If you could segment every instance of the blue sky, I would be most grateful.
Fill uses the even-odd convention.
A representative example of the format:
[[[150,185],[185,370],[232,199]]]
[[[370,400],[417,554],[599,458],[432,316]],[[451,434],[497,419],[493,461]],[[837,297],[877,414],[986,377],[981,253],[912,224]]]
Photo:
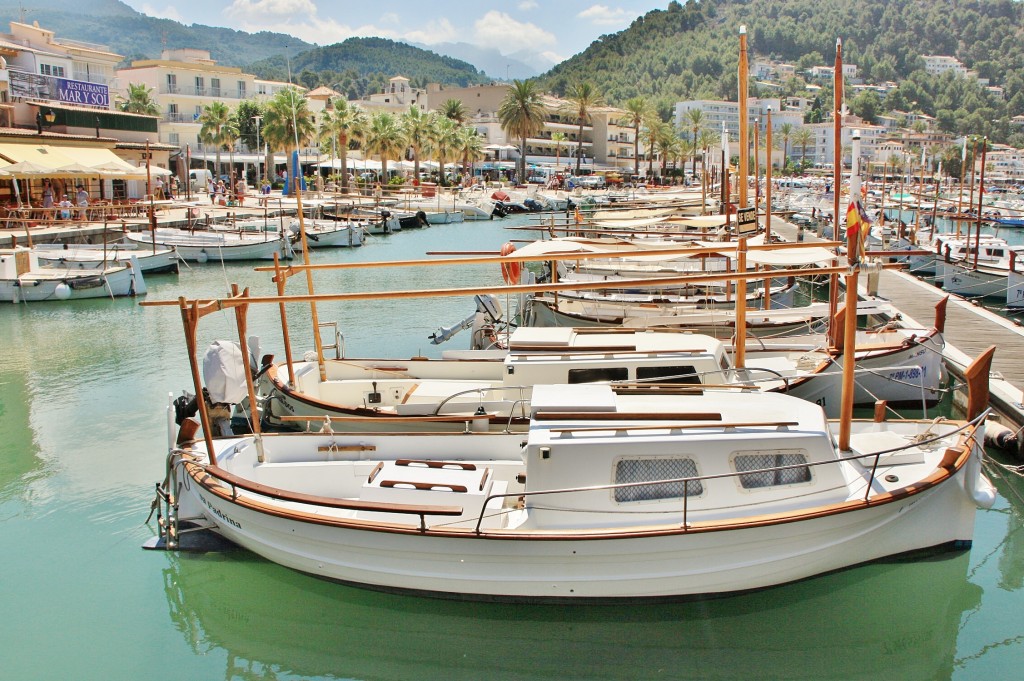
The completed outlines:
[[[384,2],[340,0],[149,0],[124,0],[132,7],[151,16],[170,18],[186,24],[196,23],[233,28],[252,32],[267,30],[291,34],[309,42],[331,44],[355,36],[376,36],[428,45],[447,42],[464,42],[497,49],[504,55],[526,50],[553,65],[582,51],[599,36],[624,30],[635,18],[655,9],[666,9],[669,0],[512,0],[497,2],[489,0],[388,0]]]

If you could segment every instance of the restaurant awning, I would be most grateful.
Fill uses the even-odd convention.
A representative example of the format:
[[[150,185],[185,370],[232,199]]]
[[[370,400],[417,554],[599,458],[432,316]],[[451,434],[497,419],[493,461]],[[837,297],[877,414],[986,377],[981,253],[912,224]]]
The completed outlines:
[[[120,179],[146,179],[146,168],[135,166],[119,157],[108,148],[57,146],[42,144],[24,144],[0,143],[0,159],[7,168],[0,167],[0,178],[4,175],[12,176],[11,169],[15,171],[18,177],[86,177],[91,169],[97,176]],[[173,174],[169,171],[155,166],[150,169],[151,177]],[[22,173],[22,164],[27,164],[26,170]]]

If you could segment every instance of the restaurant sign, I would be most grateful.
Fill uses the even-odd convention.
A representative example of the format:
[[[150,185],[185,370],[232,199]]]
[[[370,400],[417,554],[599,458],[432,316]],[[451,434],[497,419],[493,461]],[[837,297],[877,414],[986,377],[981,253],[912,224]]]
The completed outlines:
[[[107,108],[110,106],[109,90],[106,85],[24,72],[10,69],[10,80],[11,94],[16,97],[45,100]]]

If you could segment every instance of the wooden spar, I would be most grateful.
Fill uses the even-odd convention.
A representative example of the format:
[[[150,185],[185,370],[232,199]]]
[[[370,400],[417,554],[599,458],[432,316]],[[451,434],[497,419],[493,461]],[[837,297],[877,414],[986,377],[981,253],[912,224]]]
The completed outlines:
[[[199,319],[204,315],[199,301],[188,301],[183,297],[179,297],[177,303],[180,307],[191,372],[192,376],[203,435],[206,444],[210,465],[216,465],[216,457],[213,445],[210,419],[203,391],[203,387],[197,357],[197,328]],[[220,309],[220,305],[216,305],[216,309]]]
[[[972,163],[970,181],[969,206],[973,207],[974,185],[977,160],[977,139],[972,139],[972,152],[971,157]],[[958,218],[957,225],[957,235],[959,236],[960,222]],[[970,223],[968,223],[968,238],[970,234]]]
[[[841,134],[843,89],[842,68],[842,42],[840,37],[836,42],[835,70],[834,75],[833,140],[834,157],[833,182],[834,195],[833,204],[833,239],[840,240],[840,204],[842,173]],[[829,320],[834,319],[838,309],[838,279],[836,275],[830,278],[829,313]]]
[[[940,171],[939,176],[936,180],[935,194],[931,216],[931,223],[933,234],[937,232],[937,210],[940,196],[940,190],[942,182],[941,179],[941,173]],[[941,168],[941,161],[940,163],[940,170]]]
[[[754,138],[753,142],[754,156],[754,191],[755,195],[754,199],[755,215],[760,203],[760,185],[759,181],[760,175],[760,157],[759,140],[760,118],[754,118]]]
[[[253,434],[257,436],[257,443],[260,432],[260,419],[258,411],[255,389],[250,362],[250,355],[247,342],[247,320],[248,304],[240,304],[234,308],[240,348],[245,370],[247,395],[249,400],[249,409],[250,425]],[[232,296],[244,299],[249,296],[249,289],[247,288],[239,294],[239,288],[237,284],[232,284],[231,290]],[[259,457],[260,462],[264,461],[261,447]]]
[[[747,108],[748,84],[748,67],[746,27],[741,25],[739,39],[738,91],[740,143],[739,208],[747,208],[748,161],[747,154],[748,133]],[[735,357],[735,365],[740,368],[745,367],[746,311],[747,286],[745,277],[737,280],[735,308],[735,332],[736,336]],[[746,256],[747,240],[745,236],[740,235],[739,221],[737,218],[737,232],[738,240],[737,251],[738,257],[737,268],[740,273],[746,273]],[[766,290],[770,283],[770,279],[765,282]],[[755,222],[757,208],[755,203]]]
[[[742,279],[738,288],[738,292],[735,304],[735,364],[737,368],[745,368],[745,359],[746,329],[747,325],[746,320],[746,280]],[[746,253],[747,239],[744,235],[738,238],[738,247],[737,270],[742,273],[746,273]],[[770,287],[771,278],[764,280],[764,290],[767,291]]]
[[[549,261],[572,261],[599,258],[627,258],[637,256],[696,256],[704,254],[713,254],[735,251],[735,245],[725,243],[714,246],[668,248],[662,249],[642,249],[615,251],[547,253],[542,255],[521,255],[468,257],[395,261],[381,261],[330,263],[310,265],[289,265],[280,269],[287,277],[301,270],[323,270],[334,269],[464,265],[469,264],[496,264],[516,262]],[[761,244],[748,246],[748,251],[775,250],[784,250],[817,247],[832,248],[843,245],[835,240],[824,242],[801,242],[769,245]],[[274,266],[256,266],[254,272],[275,272]]]
[[[924,190],[923,186],[924,182],[924,177],[926,162],[925,151],[922,147],[922,157],[919,176],[919,188],[917,198],[918,203],[915,212],[915,222],[914,231],[916,235],[920,232],[920,217],[923,207]]]
[[[303,294],[283,296],[252,296],[247,302],[251,304],[279,303],[286,302],[295,303],[404,298],[421,298],[467,296],[484,293],[499,293],[511,295],[530,293],[648,287],[661,285],[668,286],[713,282],[732,279],[759,280],[778,278],[837,274],[846,272],[846,268],[834,266],[823,268],[787,269],[753,272],[728,272],[674,277],[618,280],[613,281],[571,282],[546,284],[512,285],[497,284],[486,286],[423,290]],[[213,306],[215,310],[234,305],[233,298],[198,300],[200,304]],[[139,303],[143,307],[175,305],[177,301],[146,300]],[[886,268],[899,269],[902,265],[894,263]]]
[[[765,244],[770,243],[771,231],[772,189],[772,111],[770,106],[767,110],[766,143],[767,157],[765,168],[766,176],[766,185],[765,224]]]
[[[879,225],[884,227],[885,221],[885,214],[884,210],[885,206],[886,188],[886,179],[888,167],[887,160],[883,160],[883,167],[881,187],[881,194],[879,216]]]
[[[741,24],[739,31],[738,97],[739,119],[739,133],[738,204],[741,209],[747,207],[748,196],[749,151],[748,146],[748,104],[747,100],[748,84],[748,66],[746,26]]]
[[[312,272],[309,268],[310,263],[309,250],[305,228],[301,193],[302,195],[301,177],[295,177],[296,194],[300,236],[302,247],[308,293],[312,298],[314,291]],[[320,377],[320,381],[326,381],[326,371],[319,325],[318,314],[315,301],[310,301],[312,327],[314,344],[317,357]],[[283,231],[281,237],[285,239]]]
[[[279,306],[286,362],[289,374],[289,379],[288,384],[295,385],[294,372],[293,357],[288,326],[286,307],[282,301]],[[274,254],[275,276],[272,278],[276,285],[278,297],[285,297],[285,285],[287,277],[282,271],[280,267],[279,255],[276,251]]]
[[[987,150],[987,136],[982,139],[981,166],[979,177],[979,182],[977,218],[975,233],[975,248],[973,269],[977,270],[980,247],[980,233],[982,225],[982,217],[984,186],[986,154]]]
[[[962,150],[961,159],[961,171],[959,181],[959,187],[956,213],[957,217],[956,222],[956,235],[959,239],[960,233],[960,221],[959,217],[962,213],[963,187],[966,167],[967,149],[967,138],[965,137]],[[933,233],[938,232],[933,224]]]
[[[965,370],[965,377],[968,387],[968,401],[966,409],[966,418],[971,421],[978,416],[989,406],[989,378],[991,363],[996,348],[993,344],[980,354]]]
[[[843,363],[840,417],[839,448],[843,451],[849,450],[854,402],[856,359],[856,335],[858,291],[858,276],[861,263],[860,257],[862,232],[868,229],[868,223],[862,223],[856,232],[847,225],[847,255],[849,266],[846,281],[846,311],[843,332]],[[857,211],[856,202],[860,192],[859,158],[860,154],[860,138],[859,131],[854,131],[852,138],[852,155],[849,202]],[[841,70],[837,66],[837,80],[841,78]]]

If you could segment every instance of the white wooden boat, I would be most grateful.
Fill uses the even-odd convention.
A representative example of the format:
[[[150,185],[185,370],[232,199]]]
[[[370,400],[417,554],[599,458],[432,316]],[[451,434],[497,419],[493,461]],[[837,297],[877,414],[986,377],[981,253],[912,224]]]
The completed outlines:
[[[79,268],[67,269],[40,266],[36,252],[25,247],[18,247],[13,249],[0,249],[0,300],[16,303],[23,302],[56,301],[144,295],[147,289],[141,270],[134,259],[127,264],[83,271]]]
[[[314,249],[346,247],[357,247],[363,244],[363,225],[354,222],[319,219],[303,219],[303,223],[309,248]],[[298,236],[300,232],[299,220],[293,218],[289,223],[289,232],[295,236],[297,243],[300,243]]]
[[[162,248],[173,248],[183,260],[202,263],[210,261],[248,260],[273,259],[276,252],[282,260],[294,258],[294,253],[290,239],[275,233],[249,234],[244,232],[192,231],[167,228],[157,228],[155,232],[145,231],[127,234],[125,238],[142,247],[152,247],[153,243]]]
[[[178,273],[180,260],[175,250],[166,248],[148,249],[138,248],[135,244],[111,243],[105,249],[102,245],[82,244],[35,244],[33,248],[40,266],[69,270],[88,270],[105,269],[112,266],[127,266],[134,257],[142,274]]]
[[[819,406],[784,395],[700,393],[564,385],[536,387],[528,433],[424,434],[278,434],[185,441],[170,450],[166,485],[160,490],[162,543],[174,545],[187,518],[274,562],[322,578],[376,589],[455,598],[583,602],[620,599],[654,599],[729,593],[774,586],[893,556],[970,547],[976,507],[990,507],[996,494],[981,472],[980,422],[885,421],[853,422],[848,448],[841,451]]]

